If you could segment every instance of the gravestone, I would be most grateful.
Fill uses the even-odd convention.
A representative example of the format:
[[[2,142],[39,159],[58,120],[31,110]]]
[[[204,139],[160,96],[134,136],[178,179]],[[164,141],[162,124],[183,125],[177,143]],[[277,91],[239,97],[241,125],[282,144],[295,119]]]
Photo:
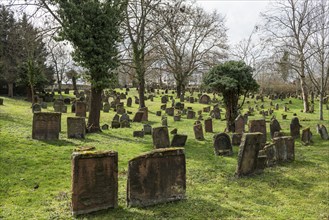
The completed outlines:
[[[142,117],[142,121],[148,121],[148,108],[146,107],[142,107],[144,108],[139,108],[138,112],[139,111],[145,112],[144,113]]]
[[[263,134],[259,132],[254,132],[256,133],[244,133],[242,139],[242,143],[241,143],[238,155],[238,165],[236,171],[236,176],[239,177],[248,175],[253,174],[256,170],[257,167],[258,153],[261,148],[262,142]]]
[[[279,110],[279,104],[277,102],[275,105],[275,110]]]
[[[244,133],[245,129],[245,119],[240,113],[237,118],[235,120],[235,133]]]
[[[194,99],[195,101],[194,97],[189,97],[189,101],[190,103],[194,103]]]
[[[156,111],[156,116],[161,116],[162,112],[160,111]]]
[[[294,138],[299,138],[300,136],[300,128],[302,127],[299,122],[299,119],[296,117],[294,117],[291,122],[290,125],[290,135]]]
[[[327,130],[325,126],[321,124],[321,125],[318,124],[317,126],[317,130],[323,140],[329,140],[329,136]]]
[[[107,124],[105,124],[101,126],[101,129],[104,130],[108,130],[109,129],[109,125]]]
[[[213,127],[212,118],[209,118],[204,121],[205,127],[205,132],[207,132],[212,133],[213,131]]]
[[[195,113],[193,110],[188,110],[187,113],[187,119],[194,119],[196,114]]]
[[[41,105],[37,103],[35,103],[34,105],[33,103],[32,110],[33,113],[37,112],[41,112]]]
[[[0,105],[3,105],[4,99],[2,98],[0,98]]]
[[[84,151],[82,152],[74,152],[72,155],[72,212],[74,216],[110,208],[116,208],[118,204],[118,156],[117,152],[111,151],[96,152],[94,151]]]
[[[86,103],[81,101],[76,101],[75,106],[75,115],[79,117],[86,117]]]
[[[109,103],[105,103],[103,107],[103,112],[109,113],[108,112],[110,111],[111,105]]]
[[[257,132],[261,132],[263,134],[261,139],[261,143],[264,144],[266,143],[266,123],[265,119],[260,119],[256,120],[250,120],[249,123],[249,132],[252,133]]]
[[[232,136],[232,145],[237,146],[241,144],[241,140],[243,135],[243,133],[233,133]]]
[[[127,102],[127,107],[131,107],[132,105],[132,98],[130,97],[128,97]]]
[[[143,207],[168,202],[185,199],[186,183],[186,170],[185,153],[183,148],[171,148],[169,149],[158,149],[137,157],[129,161],[128,168],[127,193],[127,205],[130,207]]]
[[[177,130],[176,129],[176,134],[174,134],[174,135],[171,142],[171,147],[184,147],[186,143],[188,135],[187,137],[187,135],[183,135],[177,134]]]
[[[142,122],[143,117],[144,113],[143,111],[138,111],[137,113],[136,111],[134,118],[133,117],[133,122]]]
[[[201,95],[199,99],[199,103],[204,104],[210,104],[211,100],[211,98],[206,94],[202,94],[204,95]]]
[[[61,113],[63,112],[63,108],[65,107],[63,100],[57,99],[59,100],[55,100],[53,104],[53,107],[55,112],[59,112]]]
[[[122,114],[126,113],[126,111],[123,105],[122,104],[118,104],[117,106],[116,104],[116,110],[117,114],[123,115]]]
[[[161,110],[166,110],[167,106],[166,104],[162,105],[160,107]]]
[[[277,162],[281,162],[292,161],[295,159],[294,147],[295,148],[294,142],[294,138],[290,136],[285,136],[283,137],[278,137],[273,139],[273,143],[275,146],[275,151],[276,155],[275,157]]]
[[[280,132],[281,128],[281,127],[277,119],[273,118],[270,123],[270,133],[272,140],[274,136],[275,131],[276,132]]]
[[[174,121],[180,121],[181,119],[181,115],[175,115],[174,117]]]
[[[68,138],[85,138],[86,131],[86,127],[85,118],[83,117],[67,117],[67,134]]]
[[[70,98],[66,98],[62,101],[64,101],[64,104],[69,105],[71,104],[71,99]]]
[[[164,126],[160,127],[153,128],[152,133],[153,144],[154,148],[168,148],[170,145],[168,130],[168,128]]]
[[[164,95],[166,96],[162,96],[161,98],[161,102],[162,104],[166,104],[168,101],[168,96]]]
[[[69,94],[70,91],[67,87],[64,91],[65,94]]]
[[[223,133],[219,133],[214,136],[213,141],[214,152],[216,156],[231,156],[233,153],[233,151],[230,139],[228,135],[229,134]]]
[[[305,144],[303,145],[308,145],[312,142],[311,138],[312,140],[312,132],[311,132],[309,127],[302,130],[302,132],[301,141]]]
[[[133,131],[133,137],[137,137],[142,138],[144,137],[144,131]]]
[[[221,119],[220,109],[217,107],[215,107],[211,112],[211,114],[210,114],[212,118],[219,119]]]
[[[167,127],[168,127],[168,124],[167,117],[162,117],[161,122],[162,126]]]
[[[203,112],[210,112],[210,108],[211,109],[209,105],[208,107],[204,107],[203,110]]]
[[[167,114],[170,116],[174,116],[174,108],[172,107],[168,108],[167,107],[165,111],[166,113]]]
[[[128,114],[127,113],[123,113],[125,114],[122,114],[119,120],[120,123],[124,121],[126,121],[130,122],[130,118]]]
[[[145,135],[152,135],[152,126],[148,124],[144,124],[143,126],[143,130]]]
[[[71,113],[75,113],[76,106],[74,101],[71,106]]]
[[[204,140],[204,137],[202,125],[201,123],[197,123],[199,124],[195,124],[193,127],[195,138],[197,140]]]
[[[61,129],[61,113],[40,112],[37,112],[33,114],[33,118],[32,137],[33,139],[42,140],[57,140],[59,137],[59,133]]]
[[[276,165],[277,158],[275,157],[277,156],[276,153],[276,149],[274,144],[272,143],[265,145],[264,149],[266,156],[266,166],[270,167]]]

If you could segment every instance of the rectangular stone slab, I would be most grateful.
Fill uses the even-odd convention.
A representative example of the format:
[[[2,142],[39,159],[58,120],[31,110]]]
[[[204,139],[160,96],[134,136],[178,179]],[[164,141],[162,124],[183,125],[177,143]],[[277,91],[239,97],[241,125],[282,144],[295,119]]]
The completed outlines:
[[[137,157],[129,161],[128,168],[127,193],[127,205],[131,207],[144,207],[177,200],[185,199],[186,183],[186,170],[185,153],[183,148],[167,148],[165,149],[158,149]]]
[[[98,152],[92,151],[85,151],[81,152],[74,152],[72,155],[72,214],[76,216],[77,215],[84,214],[100,210],[117,207],[118,203],[118,153],[113,151]]]
[[[61,129],[61,113],[38,112],[37,112],[33,114],[32,139],[42,140],[55,140],[59,139],[59,133]]]

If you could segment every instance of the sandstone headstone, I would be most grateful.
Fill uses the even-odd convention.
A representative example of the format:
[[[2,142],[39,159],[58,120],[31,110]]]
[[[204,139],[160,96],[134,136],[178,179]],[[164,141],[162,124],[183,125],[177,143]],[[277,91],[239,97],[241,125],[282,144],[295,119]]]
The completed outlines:
[[[275,145],[272,143],[270,144],[265,145],[264,149],[266,156],[266,165],[270,167],[275,165],[277,160],[276,156],[277,156]]]
[[[131,107],[132,105],[132,98],[130,97],[128,97],[127,102],[127,107]]]
[[[148,124],[144,124],[143,126],[143,130],[145,135],[151,135],[152,133],[152,126]]]
[[[280,132],[281,128],[280,124],[279,124],[278,120],[276,120],[275,118],[271,120],[270,125],[270,133],[272,140],[274,136],[275,131],[276,132]]]
[[[60,99],[56,100],[55,100],[53,104],[53,107],[55,112],[60,112],[60,114],[63,110],[64,105],[65,107],[63,100],[58,100]]]
[[[187,113],[187,119],[194,119],[195,117],[195,112],[191,110],[188,110]]]
[[[174,108],[172,107],[168,108],[167,107],[165,111],[166,113],[167,114],[170,116],[174,116]]]
[[[265,144],[267,139],[266,136],[267,132],[266,131],[266,121],[263,119],[260,119],[256,120],[250,120],[249,123],[249,132],[252,133],[257,132],[261,132],[263,134],[261,139],[261,143],[264,144]]]
[[[240,114],[235,120],[235,133],[244,133],[245,129],[245,118]]]
[[[110,111],[111,105],[109,103],[105,103],[103,107],[103,112],[109,113],[108,112]]]
[[[61,130],[61,113],[38,112],[37,112],[33,114],[33,118],[32,137],[33,139],[42,140],[57,140],[59,137],[59,133]]]
[[[168,96],[164,95],[166,96],[162,96],[161,98],[161,102],[162,104],[166,104],[168,101]]]
[[[285,137],[280,137],[272,139],[275,146],[276,156],[276,161],[278,162],[293,161],[295,158],[294,148],[295,148],[294,142],[294,138],[290,136],[283,136]]]
[[[68,138],[85,138],[86,131],[86,127],[85,118],[83,117],[67,117],[67,134]]]
[[[134,118],[133,117],[133,122],[142,122],[142,120],[144,113],[143,111],[138,111],[137,113],[136,111]]]
[[[222,156],[229,156],[233,154],[232,146],[231,144],[230,137],[225,133],[220,133],[216,135],[215,135],[213,140],[213,144],[215,155],[217,156],[221,155]]]
[[[33,113],[37,112],[41,112],[41,105],[37,103],[35,103],[34,105],[33,103],[32,110]]]
[[[186,183],[186,166],[184,149],[180,148],[172,148],[168,149],[158,149],[143,155],[137,157],[129,161],[128,169],[127,192],[127,203],[129,207],[143,207],[168,202],[185,199]]]
[[[311,140],[312,136],[312,132],[311,132],[309,127],[302,130],[302,134],[301,141],[306,145],[308,145],[313,141]]]
[[[322,125],[318,125],[317,128],[317,130],[323,140],[329,140],[329,136],[327,130],[325,126],[321,124]]]
[[[237,146],[241,144],[241,140],[243,135],[243,133],[233,133],[232,136],[232,145]]]
[[[170,145],[170,141],[169,139],[168,128],[164,126],[163,127],[159,127],[153,128],[152,133],[153,144],[154,148],[168,148]]]
[[[197,140],[204,140],[204,137],[202,125],[200,122],[199,124],[195,124],[193,127],[195,138]]]
[[[86,117],[86,103],[81,101],[76,101],[75,106],[75,115],[79,117]]]
[[[209,118],[204,121],[205,127],[205,132],[207,132],[212,133],[213,131],[213,127],[212,118]]]
[[[186,135],[174,134],[174,135],[171,142],[171,147],[184,147],[186,143],[187,139],[188,136]]]
[[[142,107],[144,108],[139,108],[139,111],[145,112],[144,113],[142,117],[142,121],[148,121],[148,108],[146,107]]]
[[[180,121],[181,119],[181,115],[175,115],[174,117],[174,121]]]
[[[109,129],[109,125],[107,124],[105,124],[101,126],[101,129],[104,130],[108,130]]]
[[[72,156],[72,212],[74,216],[110,208],[116,208],[118,204],[118,156],[117,152],[110,151],[100,152],[94,152],[87,151],[83,152],[74,152]]]
[[[204,104],[209,104],[211,102],[211,98],[206,94],[204,94],[200,96],[199,103]]]
[[[210,114],[212,118],[219,119],[221,119],[220,109],[217,107],[215,107],[211,112],[211,114]]]
[[[300,130],[301,126],[299,122],[299,119],[296,117],[294,117],[291,122],[290,125],[290,135],[294,138],[299,138],[300,136]]]

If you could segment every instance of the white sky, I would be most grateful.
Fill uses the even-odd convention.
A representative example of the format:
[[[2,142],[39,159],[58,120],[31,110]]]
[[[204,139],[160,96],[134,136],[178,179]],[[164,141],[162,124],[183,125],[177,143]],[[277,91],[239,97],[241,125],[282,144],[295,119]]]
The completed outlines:
[[[202,7],[209,11],[217,10],[221,14],[226,17],[226,26],[229,30],[227,31],[229,43],[233,44],[237,43],[244,38],[248,37],[256,24],[257,24],[261,21],[260,16],[260,12],[264,12],[269,4],[269,0],[197,0],[197,3]]]

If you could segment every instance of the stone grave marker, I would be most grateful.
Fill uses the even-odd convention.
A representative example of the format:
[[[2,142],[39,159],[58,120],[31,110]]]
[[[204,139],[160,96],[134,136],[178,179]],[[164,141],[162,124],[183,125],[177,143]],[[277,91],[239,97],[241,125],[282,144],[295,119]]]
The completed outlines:
[[[179,115],[175,115],[174,117],[174,121],[180,121],[181,119],[181,115],[177,114]]]
[[[294,138],[290,136],[284,136],[282,137],[278,137],[273,139],[273,143],[275,146],[275,157],[277,162],[281,162],[292,161],[295,159],[294,149],[295,147],[294,142]]]
[[[321,125],[318,124],[317,126],[317,130],[323,140],[329,140],[329,136],[327,130],[325,126],[321,124]]]
[[[256,133],[244,133],[242,138],[242,142],[240,146],[238,157],[238,165],[236,171],[236,176],[239,177],[248,175],[253,174],[256,170],[257,167],[258,153],[261,148],[263,134],[259,132],[254,132]]]
[[[210,106],[206,107],[204,107],[203,110],[203,112],[210,112]]]
[[[117,114],[123,115],[122,114],[126,113],[126,111],[123,105],[122,104],[118,104],[117,106],[116,104],[116,110]]]
[[[107,124],[105,124],[101,126],[101,129],[104,130],[108,130],[109,129],[109,125]]]
[[[201,123],[197,123],[199,124],[195,124],[193,127],[195,138],[197,140],[204,140],[204,137],[202,125]]]
[[[291,122],[290,125],[290,135],[294,138],[299,138],[300,136],[300,128],[302,127],[299,122],[299,119],[296,117],[294,117]]]
[[[176,134],[174,134],[171,142],[171,147],[184,147],[186,143],[187,139],[188,136],[186,135],[177,134],[177,130],[176,129]]]
[[[75,104],[75,115],[79,117],[86,117],[86,103],[81,101],[76,101]]]
[[[72,155],[72,212],[74,216],[111,208],[116,208],[118,205],[118,156],[117,152],[111,151],[96,152],[92,151],[84,151],[82,152],[74,152]]]
[[[152,135],[152,126],[148,124],[144,124],[143,126],[143,130],[145,135]]]
[[[194,97],[189,97],[189,101],[190,103],[194,103],[194,99],[195,101]]]
[[[32,137],[33,139],[42,140],[57,140],[59,137],[59,133],[61,130],[61,113],[40,112],[37,112],[33,114],[33,118]]]
[[[2,98],[0,98],[0,105],[3,105],[4,101],[4,99]]]
[[[111,105],[109,103],[105,103],[103,107],[103,112],[109,113],[108,112],[110,111]]]
[[[161,111],[162,110],[166,110],[167,106],[168,105],[164,104],[160,106]]]
[[[235,133],[244,133],[245,129],[245,119],[240,113],[237,118],[235,120]]]
[[[168,122],[167,117],[162,117],[161,122],[162,126],[167,127],[168,127]]]
[[[144,108],[139,108],[138,112],[139,111],[145,112],[144,113],[142,117],[142,121],[148,121],[148,108],[146,107],[142,107]]]
[[[272,143],[265,145],[264,149],[266,156],[266,166],[270,167],[276,165],[277,158],[276,157],[276,149],[274,144]]]
[[[133,117],[133,122],[142,122],[142,120],[144,112],[142,111],[138,111],[137,113],[136,111],[134,118]]]
[[[40,104],[42,109],[47,109],[48,106],[46,102],[41,102],[41,104]]]
[[[128,97],[127,102],[127,107],[131,107],[132,105],[132,98],[130,97]]]
[[[213,127],[212,118],[209,118],[204,121],[205,127],[205,132],[208,133],[206,132],[212,133],[213,131]]]
[[[261,143],[264,144],[265,144],[267,139],[266,136],[267,132],[266,131],[266,123],[265,119],[260,119],[256,120],[250,120],[249,123],[249,132],[252,133],[257,132],[261,132],[263,134],[261,139]]]
[[[133,131],[133,137],[137,137],[142,138],[144,137],[144,131]]]
[[[168,101],[168,97],[169,96],[165,95],[161,97],[161,102],[162,104],[166,104]]]
[[[302,132],[301,141],[305,144],[303,145],[308,145],[312,142],[311,138],[312,140],[312,132],[311,132],[309,127],[302,130]]]
[[[162,112],[160,111],[156,111],[156,116],[161,116]]]
[[[277,119],[273,118],[270,123],[270,133],[272,140],[274,136],[275,131],[276,132],[280,132],[281,128],[281,127]]]
[[[220,109],[218,107],[214,108],[211,112],[211,114],[210,114],[212,118],[219,119],[221,119]]]
[[[233,153],[233,151],[230,138],[227,133],[221,133],[214,135],[213,142],[214,152],[216,156],[231,156]]]
[[[54,101],[53,106],[55,112],[59,112],[62,113],[63,111],[64,105],[65,107],[63,100],[58,99]]]
[[[170,145],[168,130],[168,128],[164,126],[160,127],[153,128],[152,133],[153,144],[154,148],[168,148]]]
[[[166,113],[167,114],[170,116],[174,116],[174,108],[172,107],[168,108],[167,107],[165,111]]]
[[[85,138],[86,131],[86,127],[85,118],[83,117],[67,117],[67,134],[68,138],[79,138],[77,139],[83,138],[81,139]]]
[[[187,113],[187,119],[194,119],[196,114],[195,113],[193,110],[188,110]]]
[[[41,105],[37,103],[34,103],[32,107],[32,111],[33,113],[37,112],[41,112]]]
[[[185,199],[186,185],[186,170],[185,153],[183,148],[170,148],[168,149],[158,149],[137,157],[129,161],[128,168],[127,193],[127,205],[130,207],[143,207],[168,202]]]
[[[241,140],[243,135],[243,133],[233,133],[232,136],[232,145],[237,146],[241,144]]]

